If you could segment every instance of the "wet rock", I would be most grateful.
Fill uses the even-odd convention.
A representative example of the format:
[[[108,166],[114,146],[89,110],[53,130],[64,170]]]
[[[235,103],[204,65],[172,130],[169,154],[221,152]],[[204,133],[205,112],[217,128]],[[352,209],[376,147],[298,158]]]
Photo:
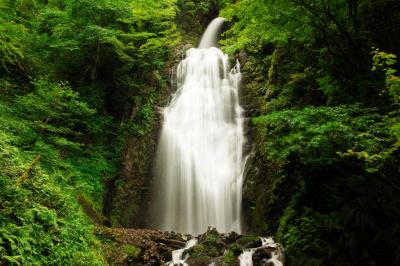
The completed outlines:
[[[247,61],[249,56],[248,55],[244,50],[241,50],[238,55],[237,57],[241,65],[244,65]]]
[[[184,235],[172,232],[162,232],[157,230],[141,229],[111,228],[98,227],[94,231],[101,241],[109,263],[113,265],[161,265],[171,260],[172,251],[184,247],[186,242]]]
[[[260,237],[256,236],[245,236],[241,238],[237,241],[237,242],[242,249],[256,248],[261,246],[262,243],[261,242]]]
[[[191,266],[208,266],[211,262],[212,264],[213,258],[205,255],[201,255],[199,256],[192,256],[188,258],[186,262]]]
[[[261,265],[261,261],[269,261],[267,260],[271,258],[271,252],[276,249],[274,249],[267,247],[261,247],[256,250],[253,255],[253,263],[257,265]]]
[[[276,264],[271,260],[275,259],[274,258],[278,260],[279,262],[284,263],[285,259],[284,255],[284,251],[282,247],[278,244],[275,244],[271,246],[264,246],[257,248],[253,254],[253,264],[255,265],[268,266],[279,266]]]
[[[162,232],[157,230],[139,229],[112,228],[98,227],[95,231],[102,243],[103,249],[107,256],[109,265],[165,265],[172,260],[172,251],[184,248],[186,244],[194,236],[171,232]],[[253,257],[253,266],[273,265],[270,260],[274,252],[283,256],[278,259],[284,262],[284,257],[283,248],[278,244],[265,242],[263,247],[259,236],[242,236],[236,233],[222,234],[210,227],[205,233],[197,237],[197,244],[185,250],[182,255],[182,259],[187,257],[186,263],[191,266],[240,266],[239,256],[246,250],[254,250]]]
[[[235,232],[230,232],[232,233],[222,235],[221,238],[221,239],[225,244],[229,244],[228,245],[233,243],[242,237],[242,236],[238,234]]]

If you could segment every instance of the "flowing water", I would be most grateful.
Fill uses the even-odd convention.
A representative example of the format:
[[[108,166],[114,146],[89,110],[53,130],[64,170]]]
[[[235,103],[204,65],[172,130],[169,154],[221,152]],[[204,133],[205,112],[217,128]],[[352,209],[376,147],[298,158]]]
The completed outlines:
[[[185,248],[176,250],[175,249],[172,253],[172,261],[166,264],[169,266],[179,265],[184,266],[188,266],[188,264],[186,262],[189,256],[187,253],[184,257],[184,252],[188,249],[196,245],[198,241],[196,240],[198,239],[190,239],[186,244]]]
[[[283,248],[278,244],[275,243],[272,237],[267,238],[265,237],[261,237],[261,241],[262,243],[261,247],[244,250],[242,254],[239,256],[240,266],[253,266],[253,255],[256,251],[260,249],[264,249],[271,250],[271,258],[269,258],[266,262],[265,260],[265,265],[282,266],[283,266],[283,262],[284,258]]]
[[[217,40],[218,38],[224,22],[226,21],[224,20],[226,19],[218,17],[220,18],[215,18],[208,26],[201,39],[199,46],[199,48],[203,48],[216,47]]]
[[[271,263],[275,266],[283,266],[283,259],[284,255],[283,254],[283,250],[279,245],[275,243],[272,237],[266,238],[262,237],[261,239],[262,243],[262,247],[271,247],[276,249],[271,252],[271,258],[266,262]]]
[[[252,256],[253,256],[254,251],[252,250],[246,250],[239,256],[240,266],[253,266]]]
[[[230,70],[228,56],[216,47],[216,40],[224,20],[218,17],[209,26],[202,38],[199,48],[188,49],[185,59],[177,66],[177,90],[168,106],[163,111],[164,121],[160,137],[156,165],[157,196],[155,200],[158,228],[183,233],[198,234],[206,231],[209,226],[215,227],[221,233],[233,231],[241,233],[241,208],[242,178],[244,165],[243,150],[244,138],[243,134],[242,109],[239,104],[238,90],[241,76],[239,62]]]

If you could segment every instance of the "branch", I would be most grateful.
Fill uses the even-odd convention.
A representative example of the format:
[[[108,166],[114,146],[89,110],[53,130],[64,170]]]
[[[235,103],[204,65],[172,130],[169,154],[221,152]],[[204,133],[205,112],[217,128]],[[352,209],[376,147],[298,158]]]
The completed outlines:
[[[31,173],[35,165],[40,161],[41,157],[40,155],[37,155],[32,162],[29,167],[22,175],[17,182],[16,185],[18,187],[29,178],[29,176]]]

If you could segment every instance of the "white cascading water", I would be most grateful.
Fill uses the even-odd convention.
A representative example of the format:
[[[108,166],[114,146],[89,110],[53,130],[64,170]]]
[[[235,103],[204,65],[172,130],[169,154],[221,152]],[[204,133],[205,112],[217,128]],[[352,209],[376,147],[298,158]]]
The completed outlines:
[[[209,26],[202,38],[199,48],[188,49],[185,59],[178,65],[177,74],[177,81],[178,87],[169,106],[163,109],[164,119],[158,149],[156,165],[156,179],[157,183],[155,205],[159,229],[191,234],[195,235],[206,231],[209,226],[215,227],[218,231],[223,233],[232,231],[241,232],[241,215],[242,181],[244,164],[243,151],[244,138],[243,129],[242,109],[239,104],[238,88],[241,76],[239,63],[229,72],[228,56],[216,47],[216,39],[225,19],[217,18]]]
[[[252,250],[244,250],[242,254],[241,253],[239,257],[240,265],[241,266],[253,266],[252,256],[253,256],[254,251]]]
[[[218,17],[211,21],[206,30],[203,34],[199,45],[199,48],[205,48],[216,47],[217,43],[217,40],[220,33],[220,31],[225,20],[224,18]]]
[[[243,251],[243,253],[239,256],[240,266],[253,266],[253,262],[252,258],[254,253],[255,252],[259,249],[263,249],[267,248],[272,249],[271,254],[271,258],[270,258],[265,262],[267,266],[268,265],[279,266],[283,266],[283,262],[284,258],[283,248],[278,244],[275,243],[272,237],[262,237],[260,238],[262,243],[261,247],[248,249]]]
[[[185,248],[180,249],[172,251],[172,261],[166,264],[169,266],[179,265],[184,266],[189,266],[186,262],[189,256],[187,253],[184,257],[184,252],[197,244],[197,239],[190,239],[186,244]]]
[[[262,243],[262,247],[270,247],[275,248],[275,250],[271,252],[271,258],[266,262],[276,266],[283,266],[283,259],[284,255],[283,254],[283,250],[279,245],[275,243],[272,237],[266,238],[262,237],[261,239]]]

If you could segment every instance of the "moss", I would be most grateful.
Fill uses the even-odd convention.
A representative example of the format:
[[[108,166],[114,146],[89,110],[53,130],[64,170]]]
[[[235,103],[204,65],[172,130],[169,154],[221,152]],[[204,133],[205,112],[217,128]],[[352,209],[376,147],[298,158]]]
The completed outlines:
[[[107,260],[110,265],[126,265],[127,263],[131,263],[137,261],[139,258],[139,254],[140,256],[141,249],[136,247],[132,245],[119,245],[115,243],[107,242],[109,243],[103,244],[103,248],[105,255],[106,253]]]
[[[231,266],[235,264],[235,261],[236,257],[234,253],[232,252],[234,251],[229,250],[226,252],[225,253],[223,257],[223,260],[222,265],[225,266]]]
[[[207,244],[212,245],[216,244],[218,239],[216,235],[210,234],[208,236],[207,234],[206,240],[205,240]]]
[[[238,256],[243,252],[241,247],[240,247],[238,243],[233,243],[233,244],[229,246],[229,251],[230,251],[236,256]]]
[[[207,255],[208,255],[212,257],[217,257],[221,255],[222,252],[223,254],[223,250],[219,250],[218,248],[214,247],[207,249]]]
[[[223,249],[220,249],[216,247],[217,242],[215,240],[215,242],[211,244],[208,242],[203,243],[205,244],[199,244],[194,247],[191,253],[191,257],[198,257],[206,255],[206,256],[215,257],[222,255],[223,251]]]
[[[200,244],[196,245],[193,249],[192,254],[191,252],[191,257],[198,257],[203,255],[205,250],[205,248],[203,244]]]
[[[127,256],[127,261],[137,260],[136,259],[138,258],[141,251],[141,249],[135,246],[131,245],[128,245],[124,246],[124,252]]]

